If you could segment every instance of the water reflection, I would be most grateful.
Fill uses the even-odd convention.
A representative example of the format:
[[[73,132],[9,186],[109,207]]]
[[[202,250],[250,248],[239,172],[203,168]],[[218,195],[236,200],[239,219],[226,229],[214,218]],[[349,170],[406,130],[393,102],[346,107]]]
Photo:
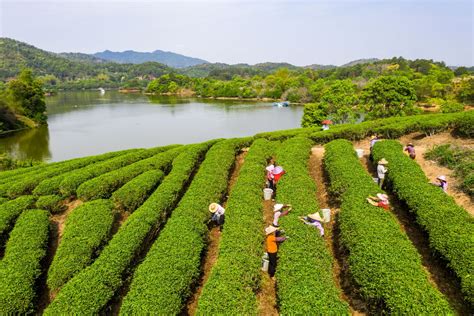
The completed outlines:
[[[40,128],[25,130],[18,132],[13,135],[4,135],[7,137],[0,138],[0,151],[9,153],[12,156],[18,159],[30,159],[42,161],[47,161],[51,159],[51,153],[49,147],[49,131],[47,126],[41,126]]]

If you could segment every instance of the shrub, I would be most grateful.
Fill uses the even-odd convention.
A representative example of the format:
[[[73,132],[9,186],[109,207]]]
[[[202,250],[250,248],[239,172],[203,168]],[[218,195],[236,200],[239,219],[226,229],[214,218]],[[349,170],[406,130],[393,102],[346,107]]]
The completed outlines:
[[[117,207],[128,212],[132,212],[140,206],[156,188],[165,176],[162,170],[149,170],[134,178],[112,194],[112,199],[115,203]]]
[[[33,206],[36,199],[32,196],[23,196],[13,200],[9,201],[5,203],[0,206],[0,247],[3,245],[7,238],[7,234],[13,226],[14,223],[18,216],[25,210]]]
[[[348,261],[350,268],[350,272],[361,293],[369,302],[382,307],[382,313],[386,312],[396,314],[452,314],[448,303],[441,293],[430,284],[427,274],[423,268],[419,254],[406,235],[401,231],[396,219],[392,214],[381,208],[370,205],[365,199],[370,195],[376,195],[380,190],[363,168],[358,159],[351,143],[345,140],[336,140],[326,145],[324,160],[325,166],[331,180],[331,189],[336,188],[334,192],[341,195],[342,200],[339,216],[341,234],[340,239],[342,244],[348,251]]]
[[[80,169],[64,178],[60,184],[60,191],[63,196],[70,196],[76,194],[76,190],[80,185],[88,180],[99,176],[110,171],[124,167],[135,162],[152,156],[163,151],[163,147],[159,147],[154,149],[144,150],[138,150],[122,156],[116,157],[112,159]]]
[[[176,204],[205,153],[213,141],[201,144],[186,146],[184,150],[173,162],[173,167],[170,173],[148,200],[127,219],[93,263],[73,277],[69,282],[64,285],[54,300],[45,311],[46,315],[54,315],[66,313],[96,314],[103,309],[114,294],[122,285],[122,277],[129,266],[138,254],[147,238],[153,238],[153,234],[165,220],[168,214]]]
[[[67,218],[65,225],[64,233],[51,265],[48,272],[47,281],[48,286],[51,291],[55,291],[63,285],[75,275],[89,265],[94,257],[96,257],[101,247],[107,240],[110,234],[114,218],[112,211],[113,207],[113,203],[109,200],[96,200],[82,205],[75,209]]]
[[[36,202],[36,206],[38,209],[42,209],[50,211],[52,213],[57,213],[62,212],[65,208],[64,204],[63,203],[63,197],[56,195],[48,195],[44,196],[40,196]]]
[[[417,222],[427,231],[431,247],[444,257],[461,281],[462,289],[468,301],[474,304],[474,279],[472,274],[474,270],[474,221],[465,209],[457,205],[453,199],[437,187],[431,185],[419,165],[403,153],[401,144],[396,141],[383,141],[374,146],[373,153],[375,160],[384,157],[389,161],[389,169],[388,178],[393,187],[394,191],[400,199],[406,203],[412,212],[416,214]]]
[[[265,168],[268,161],[273,156],[275,144],[265,140],[257,140],[252,144],[236,182],[227,201],[225,226],[219,247],[219,256],[199,299],[197,314],[202,315],[218,315],[222,314],[237,315],[257,315],[257,301],[255,293],[259,287],[261,273],[260,269],[262,250],[262,244],[264,240],[263,225],[262,219],[263,215],[262,192],[265,182]]]
[[[135,149],[131,150],[126,150],[115,152],[107,153],[102,155],[90,157],[92,162],[86,166],[82,168],[73,170],[59,174],[51,178],[45,179],[38,184],[33,191],[33,194],[39,196],[45,195],[60,194],[60,185],[62,180],[74,174],[74,173],[81,172],[82,169],[87,168],[93,164],[96,164],[120,156],[136,151]]]
[[[148,253],[144,261],[135,272],[129,292],[125,298],[121,309],[121,313],[179,313],[187,297],[191,295],[190,286],[199,276],[202,251],[205,246],[206,224],[209,219],[208,205],[212,202],[220,200],[227,189],[227,182],[230,170],[234,162],[237,149],[248,140],[237,139],[224,141],[216,144],[209,150],[194,179],[186,193],[158,238]],[[160,265],[160,269],[154,268]],[[147,284],[145,289],[142,287]]]
[[[113,192],[132,179],[146,171],[154,169],[161,169],[167,173],[171,166],[173,160],[183,149],[178,147],[158,154],[152,157],[138,161],[122,168],[103,174],[98,177],[85,182],[80,185],[77,190],[77,197],[84,201],[102,198],[109,198]]]
[[[48,213],[42,210],[30,210],[20,215],[7,244],[4,257],[0,264],[0,313],[6,315],[33,313],[34,307],[34,300],[36,295],[35,288],[35,283],[41,274],[41,261],[45,257],[48,239],[49,226]]]
[[[284,166],[287,173],[278,184],[277,201],[293,205],[293,209],[288,215],[280,219],[280,224],[291,239],[280,246],[278,268],[276,274],[278,282],[277,292],[279,312],[283,314],[313,315],[318,314],[349,314],[348,305],[340,299],[340,292],[335,286],[332,273],[333,259],[326,246],[324,239],[319,237],[319,232],[299,221],[297,217],[312,213],[319,209],[316,197],[316,185],[309,174],[308,165],[309,156],[311,152],[312,142],[304,138],[294,138],[286,141],[279,148],[277,158],[278,163]]]
[[[10,201],[6,198],[0,197],[0,205],[4,203]]]

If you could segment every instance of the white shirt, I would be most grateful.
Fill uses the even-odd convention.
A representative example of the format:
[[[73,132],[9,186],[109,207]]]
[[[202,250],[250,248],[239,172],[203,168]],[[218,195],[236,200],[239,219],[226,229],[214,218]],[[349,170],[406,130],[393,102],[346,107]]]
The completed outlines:
[[[387,170],[384,165],[379,164],[378,166],[377,164],[377,170],[378,178],[380,179],[384,179],[385,175],[385,174],[387,171]]]

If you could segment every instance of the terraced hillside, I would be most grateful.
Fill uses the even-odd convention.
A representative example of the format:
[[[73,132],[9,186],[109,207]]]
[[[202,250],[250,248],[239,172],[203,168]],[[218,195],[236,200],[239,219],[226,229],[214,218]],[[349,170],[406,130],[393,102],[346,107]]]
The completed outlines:
[[[474,111],[455,114],[415,116],[336,126],[325,132],[310,128],[259,134],[248,138],[213,140],[198,144],[121,151],[0,173],[0,313],[79,314],[224,314],[267,315],[288,314],[471,314],[474,310],[474,220],[470,212],[430,183],[419,164],[405,155],[397,138],[415,132],[421,138],[441,132],[450,132],[454,137],[472,139],[474,135]],[[274,280],[260,269],[264,246],[264,227],[269,225],[274,203],[291,203],[294,209],[280,220],[280,226],[290,238],[280,245],[278,267]],[[385,158],[390,162],[386,191],[393,206],[388,211],[368,204],[366,198],[381,191],[372,179],[373,164],[366,157],[359,159],[352,141],[367,142],[367,137],[375,133],[386,139],[375,143],[373,154],[375,159]],[[274,201],[264,201],[262,191],[265,186],[265,166],[275,160],[287,171],[278,184]],[[331,207],[331,220],[324,224],[324,237],[314,228],[301,222],[299,217],[327,207]],[[216,201],[226,208],[226,220],[220,230],[211,223],[208,205]]]

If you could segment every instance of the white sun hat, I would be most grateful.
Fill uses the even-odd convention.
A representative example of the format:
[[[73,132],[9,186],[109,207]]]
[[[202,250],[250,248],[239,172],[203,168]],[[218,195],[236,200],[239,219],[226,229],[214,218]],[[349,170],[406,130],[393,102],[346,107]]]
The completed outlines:
[[[266,235],[268,235],[278,230],[279,229],[271,225],[267,227],[266,226],[265,231]]]
[[[441,175],[436,178],[442,181],[446,182],[446,177],[443,175]]]
[[[375,196],[381,200],[388,200],[388,196],[385,194],[379,193]]]
[[[308,217],[314,220],[316,220],[322,222],[324,221],[322,217],[321,219],[321,217],[319,213],[320,212],[315,212],[317,213],[309,214]]]
[[[276,212],[282,209],[284,205],[285,204],[275,204],[274,207],[273,211]]]

